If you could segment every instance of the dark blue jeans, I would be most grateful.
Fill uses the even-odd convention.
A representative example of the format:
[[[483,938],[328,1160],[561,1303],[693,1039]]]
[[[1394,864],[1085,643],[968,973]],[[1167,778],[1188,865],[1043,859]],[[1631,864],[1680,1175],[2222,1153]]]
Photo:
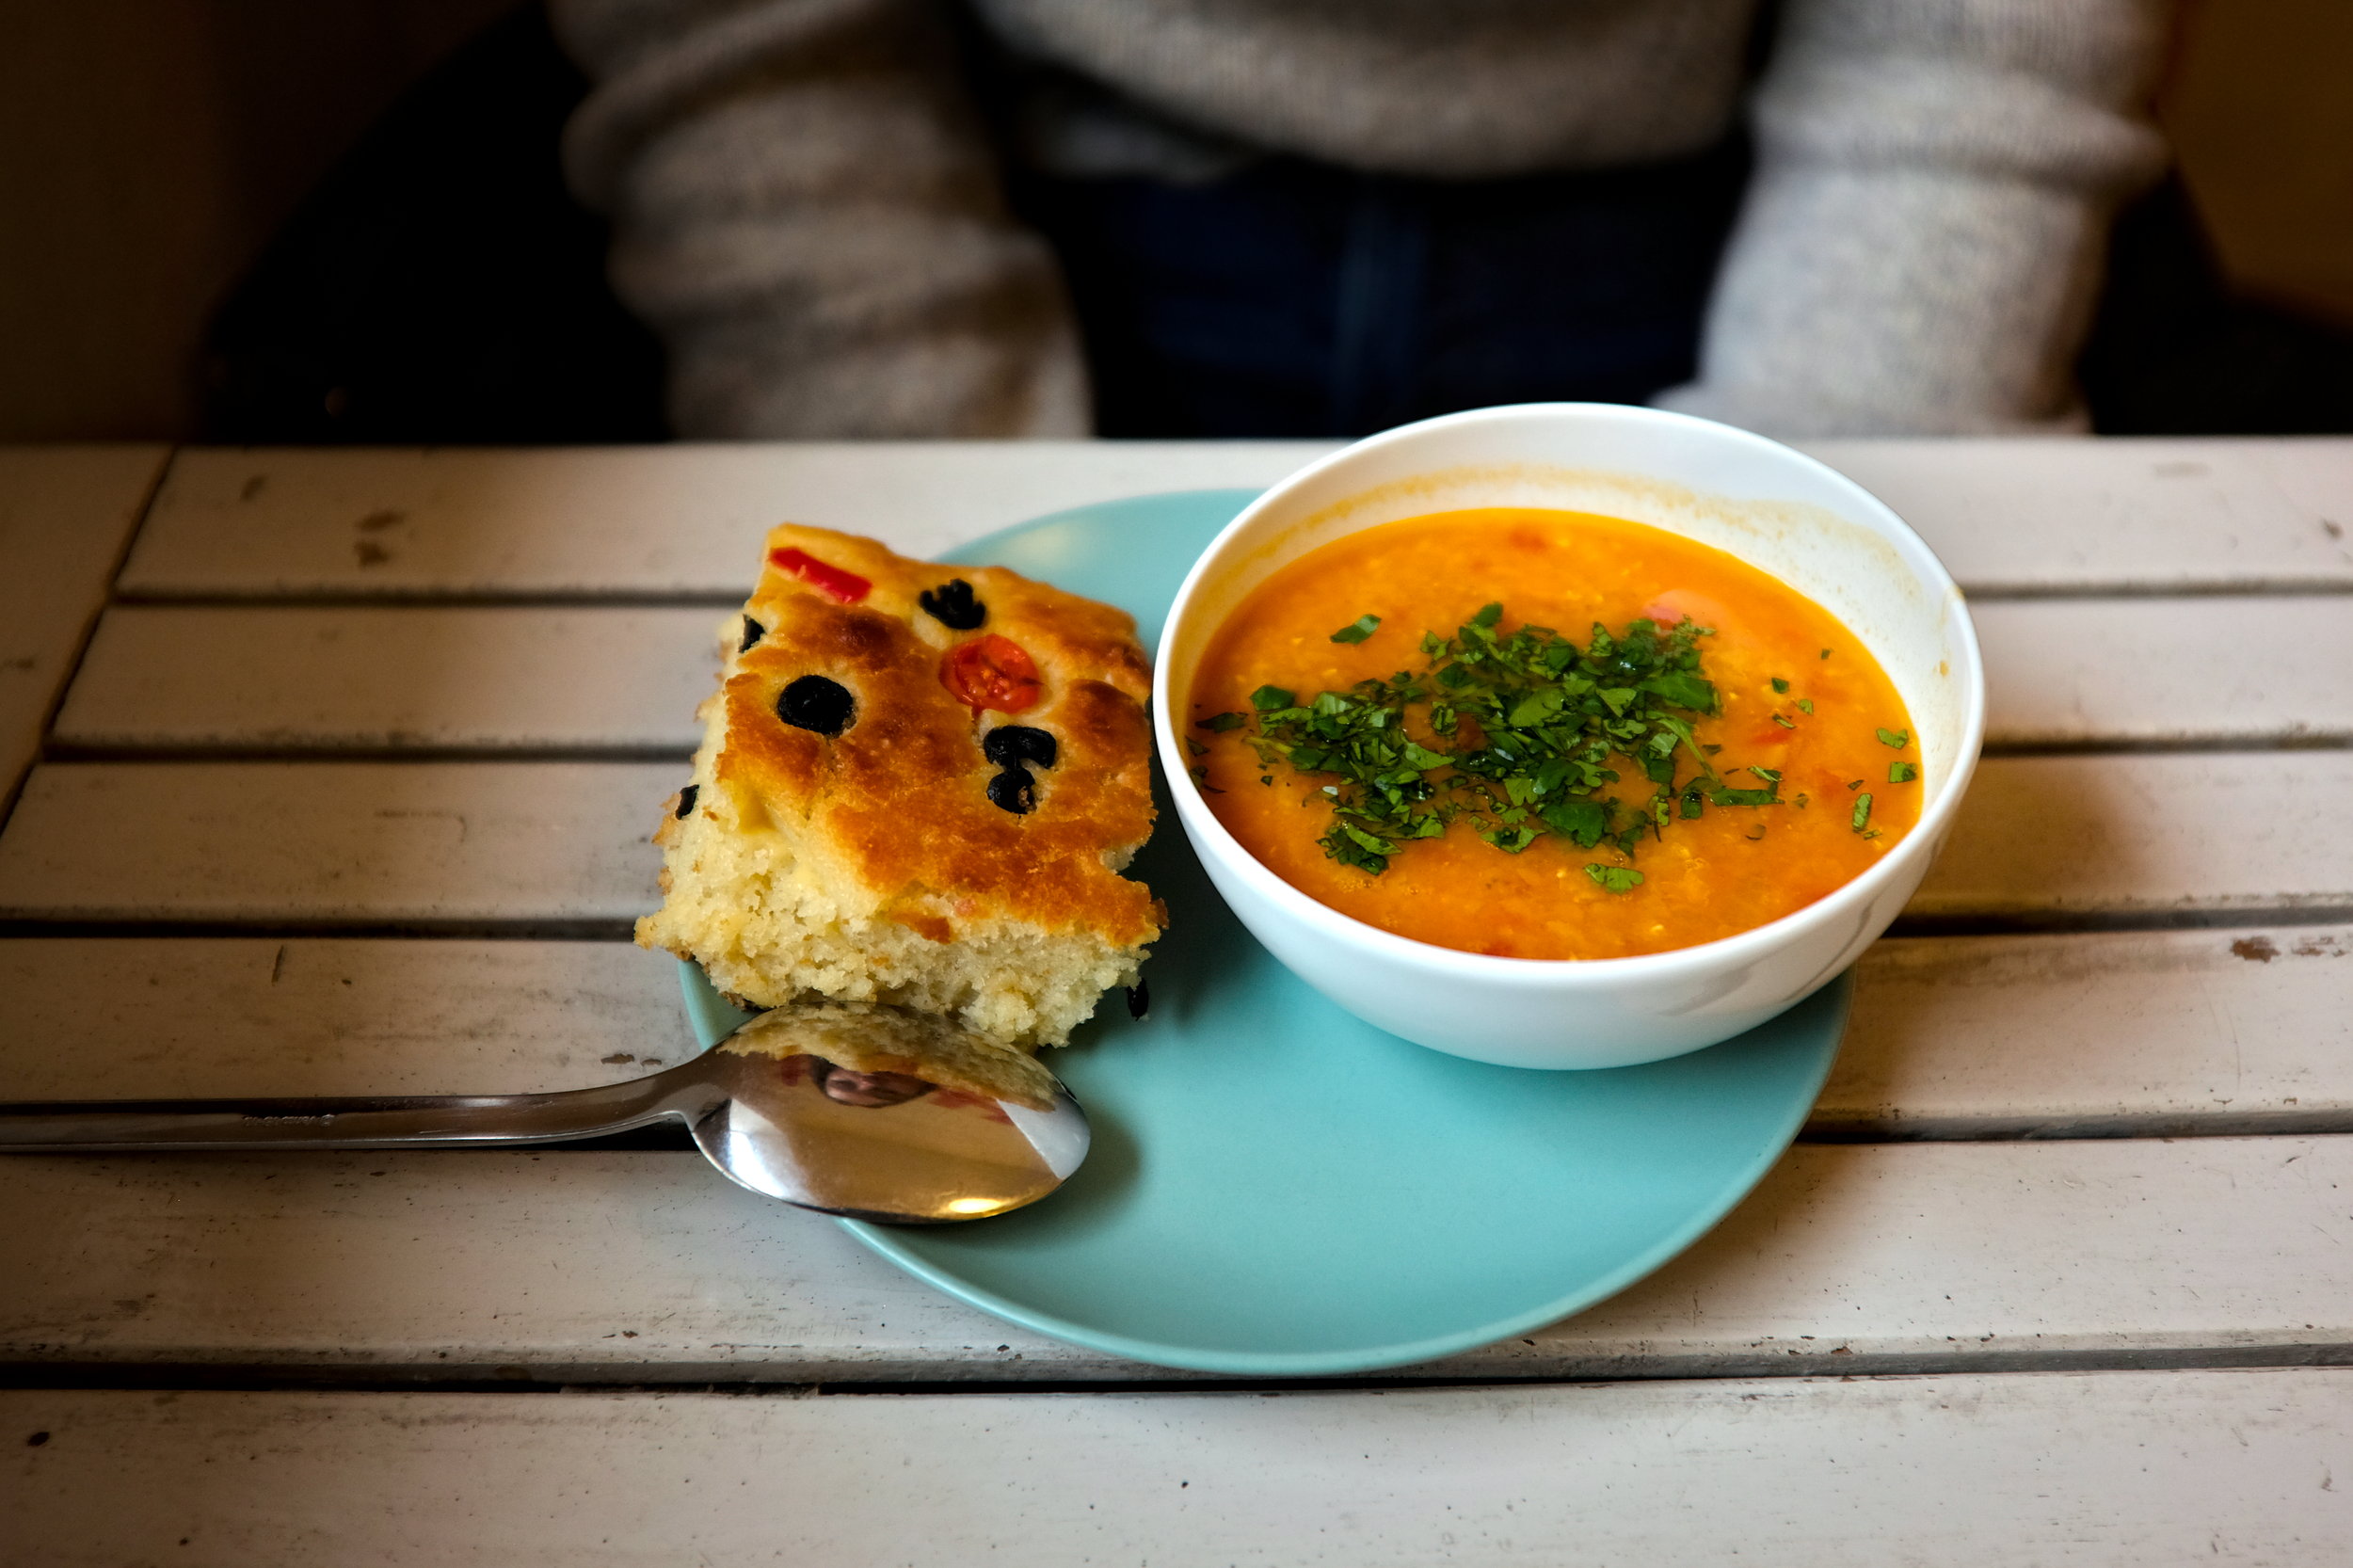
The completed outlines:
[[[1221,182],[1187,186],[1144,180],[1025,180],[1016,204],[1054,243],[1068,276],[1095,380],[1099,432],[1115,437],[1349,437],[1433,414],[1497,403],[1561,399],[1638,402],[1693,375],[1701,317],[1749,170],[1745,143],[1737,137],[1695,157],[1601,173],[1449,183],[1361,174],[1294,159],[1268,159]]]

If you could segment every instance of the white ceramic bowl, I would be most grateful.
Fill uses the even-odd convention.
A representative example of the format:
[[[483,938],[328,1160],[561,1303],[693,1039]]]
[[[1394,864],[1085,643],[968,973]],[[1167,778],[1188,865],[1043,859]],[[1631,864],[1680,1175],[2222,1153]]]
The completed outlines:
[[[1341,1007],[1405,1039],[1477,1061],[1540,1068],[1600,1068],[1659,1060],[1731,1038],[1794,1004],[1849,966],[1904,907],[1946,836],[1980,750],[1984,701],[1979,649],[1959,589],[1929,549],[1892,511],[1845,476],[1775,441],[1707,421],[1630,406],[1555,403],[1473,410],[1401,427],[1351,445],[1267,491],[1213,541],[1181,585],[1161,637],[1154,702],[1156,739],[1184,831],[1233,912],[1282,963]],[[1249,854],[1215,818],[1190,776],[1178,731],[1207,641],[1244,597],[1275,570],[1337,537],[1411,516],[1484,506],[1533,506],[1600,513],[1651,524],[1723,550],[1774,575],[1831,612],[1869,647],[1907,703],[1921,752],[1924,793],[1919,824],[1865,873],[1816,903],[1766,925],[1703,945],[1621,960],[1538,961],[1467,953],[1397,936],[1340,914],[1287,884]]]

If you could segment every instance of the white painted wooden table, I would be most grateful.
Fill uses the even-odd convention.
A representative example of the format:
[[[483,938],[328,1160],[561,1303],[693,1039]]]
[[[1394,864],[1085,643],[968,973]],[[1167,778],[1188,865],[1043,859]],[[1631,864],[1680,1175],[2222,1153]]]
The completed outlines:
[[[0,1563],[2341,1563],[2353,1560],[2353,441],[1849,443],[1818,448],[1914,521],[1973,593],[1993,671],[1992,752],[1952,846],[1897,934],[1866,957],[1853,1032],[1804,1141],[1715,1235],[1626,1295],[1529,1337],[1346,1388],[1247,1389],[1117,1362],[1005,1328],[895,1273],[821,1220],[749,1197],[670,1150],[10,1160],[0,1174]],[[688,1050],[668,962],[624,941],[653,892],[648,812],[680,777],[712,622],[747,586],[759,530],[784,517],[870,531],[920,553],[1059,506],[1151,490],[1267,484],[1314,445],[1106,445],[691,448],[527,453],[23,450],[0,460],[0,1098],[565,1087],[633,1075]]]

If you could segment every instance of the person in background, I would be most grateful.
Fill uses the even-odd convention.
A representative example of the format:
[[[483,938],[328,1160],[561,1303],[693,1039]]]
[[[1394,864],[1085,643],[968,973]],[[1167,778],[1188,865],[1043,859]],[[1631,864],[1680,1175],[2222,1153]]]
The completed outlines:
[[[1789,0],[1764,12],[1746,0],[979,0],[952,12],[921,0],[551,0],[555,35],[595,84],[566,130],[565,163],[574,193],[612,223],[611,280],[667,350],[669,421],[688,438],[1346,436],[1460,407],[1553,397],[1651,402],[1784,437],[2079,428],[2073,375],[2115,208],[2162,171],[2163,143],[2139,111],[2165,43],[2164,0]]]

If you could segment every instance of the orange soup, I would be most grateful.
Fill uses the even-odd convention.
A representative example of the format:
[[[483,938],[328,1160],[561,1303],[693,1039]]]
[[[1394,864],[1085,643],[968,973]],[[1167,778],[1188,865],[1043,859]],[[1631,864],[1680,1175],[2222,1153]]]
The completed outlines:
[[[1921,756],[1903,703],[1872,655],[1836,618],[1780,581],[1721,552],[1650,526],[1592,514],[1487,508],[1408,519],[1336,540],[1283,568],[1254,591],[1213,637],[1195,676],[1185,732],[1210,808],[1248,851],[1294,887],[1340,912],[1399,935],[1458,950],[1534,959],[1597,959],[1649,953],[1710,941],[1767,923],[1822,897],[1875,863],[1918,821]]]

